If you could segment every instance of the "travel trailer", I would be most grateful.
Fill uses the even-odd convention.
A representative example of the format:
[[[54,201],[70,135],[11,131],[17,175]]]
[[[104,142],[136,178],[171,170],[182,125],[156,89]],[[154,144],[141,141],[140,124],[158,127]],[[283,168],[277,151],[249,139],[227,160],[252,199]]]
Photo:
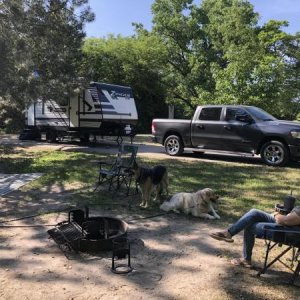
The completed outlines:
[[[48,142],[54,142],[65,137],[78,137],[81,141],[85,142],[89,140],[91,136],[115,136],[119,137],[126,136],[134,136],[135,132],[135,126],[138,120],[138,115],[132,91],[130,87],[102,83],[92,82],[89,87],[77,95],[72,96],[64,106],[53,100],[43,101],[39,100],[31,104],[25,112],[26,127],[19,137],[21,140],[28,139],[40,139],[44,133]]]

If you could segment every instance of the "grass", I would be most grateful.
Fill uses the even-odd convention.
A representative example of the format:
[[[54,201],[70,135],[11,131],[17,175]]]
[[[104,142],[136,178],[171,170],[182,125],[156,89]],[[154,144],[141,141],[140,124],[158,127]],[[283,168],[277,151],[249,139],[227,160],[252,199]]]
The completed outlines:
[[[291,166],[283,168],[274,168],[262,165],[256,165],[222,161],[184,160],[175,160],[166,156],[164,161],[142,157],[138,157],[140,164],[151,166],[164,163],[168,168],[170,180],[170,189],[171,195],[182,191],[191,192],[206,187],[214,188],[224,201],[222,201],[221,210],[222,217],[229,223],[249,209],[255,207],[268,211],[272,211],[276,203],[283,203],[283,199],[292,189],[295,196],[300,195],[300,189],[299,185],[300,177],[299,169]],[[97,182],[97,165],[92,161],[109,159],[105,154],[92,154],[76,152],[52,151],[29,152],[24,149],[18,150],[11,146],[2,146],[0,148],[0,167],[1,173],[18,173],[41,172],[45,175],[24,188],[29,189],[39,189],[52,184],[81,186],[87,188],[76,196],[90,203],[104,202],[111,201],[112,197],[108,194],[102,193],[92,193],[90,188]]]
[[[3,173],[22,173],[41,172],[46,174],[39,180],[41,184],[52,184],[56,182],[66,183],[78,181],[83,183],[87,183],[89,177],[92,173],[91,166],[88,166],[89,160],[93,158],[94,156],[90,154],[72,152],[54,151],[35,152],[19,151],[15,151],[8,154],[2,154],[0,164]],[[1,151],[5,153],[7,151]]]

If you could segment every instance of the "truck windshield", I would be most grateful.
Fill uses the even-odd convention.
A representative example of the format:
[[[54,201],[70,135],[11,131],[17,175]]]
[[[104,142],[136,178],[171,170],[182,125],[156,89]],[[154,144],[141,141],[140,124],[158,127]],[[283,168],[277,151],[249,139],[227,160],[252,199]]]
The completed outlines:
[[[277,120],[276,118],[263,110],[259,108],[255,107],[248,107],[247,109],[249,113],[250,113],[252,117],[258,121],[273,121]]]

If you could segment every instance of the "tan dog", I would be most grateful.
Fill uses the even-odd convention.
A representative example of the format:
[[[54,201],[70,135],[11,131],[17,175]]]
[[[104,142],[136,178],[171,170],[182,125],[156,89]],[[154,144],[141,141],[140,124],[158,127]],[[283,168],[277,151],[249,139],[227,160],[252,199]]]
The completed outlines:
[[[191,214],[196,217],[199,217],[207,219],[220,219],[220,216],[216,212],[215,208],[217,207],[219,200],[219,196],[217,196],[213,190],[209,188],[205,188],[194,193],[184,193],[184,192],[176,194],[168,201],[165,201],[159,208],[165,211],[173,211],[177,213],[182,212],[186,214]],[[210,211],[213,215],[209,214]]]
[[[167,170],[165,166],[158,165],[151,168],[139,167],[136,162],[132,170],[134,174],[137,183],[140,189],[142,196],[142,201],[140,204],[141,207],[147,208],[149,205],[152,192],[154,189],[156,194],[154,200],[162,201],[161,197],[163,192],[165,191],[168,197],[168,174]]]

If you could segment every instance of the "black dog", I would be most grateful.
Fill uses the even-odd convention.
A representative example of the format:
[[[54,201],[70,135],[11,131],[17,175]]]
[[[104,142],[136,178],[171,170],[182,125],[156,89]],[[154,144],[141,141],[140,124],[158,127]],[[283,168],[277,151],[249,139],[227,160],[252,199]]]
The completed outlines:
[[[168,173],[166,167],[161,165],[158,165],[151,168],[140,167],[135,163],[132,170],[134,174],[136,181],[140,188],[142,195],[142,201],[140,205],[142,207],[148,207],[150,199],[151,194],[154,188],[156,189],[156,195],[155,200],[161,201],[161,195],[164,190],[168,194]]]

